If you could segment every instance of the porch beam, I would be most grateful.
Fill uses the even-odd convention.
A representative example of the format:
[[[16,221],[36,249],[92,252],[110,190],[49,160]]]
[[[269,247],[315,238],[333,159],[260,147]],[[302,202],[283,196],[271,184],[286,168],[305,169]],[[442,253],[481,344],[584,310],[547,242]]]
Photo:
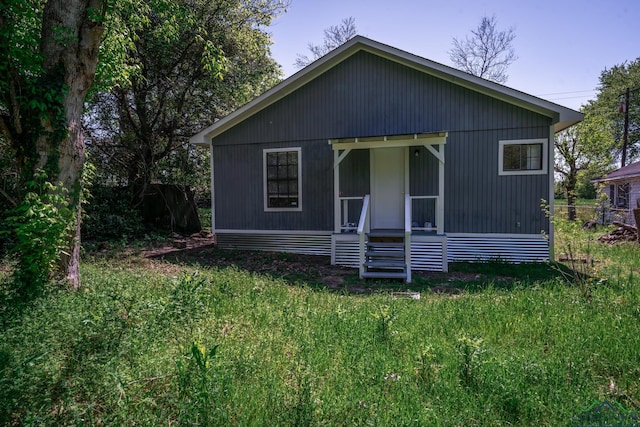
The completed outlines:
[[[329,139],[328,142],[332,146],[332,150],[360,149],[364,149],[392,147],[402,147],[413,146],[422,144],[426,145],[438,145],[445,144],[448,132],[438,132],[438,133],[399,135],[372,137],[354,138]]]

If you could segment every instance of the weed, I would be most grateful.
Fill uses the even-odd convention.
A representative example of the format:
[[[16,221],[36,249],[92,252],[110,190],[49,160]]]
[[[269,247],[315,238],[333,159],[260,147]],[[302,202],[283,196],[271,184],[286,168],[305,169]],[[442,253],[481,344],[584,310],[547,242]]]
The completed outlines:
[[[187,353],[176,362],[179,393],[179,397],[182,403],[179,420],[182,424],[203,425],[219,425],[226,424],[220,419],[222,415],[216,405],[219,400],[219,390],[216,383],[216,371],[213,363],[219,346],[215,345],[206,348],[200,341],[193,341]]]
[[[580,222],[567,219],[560,216],[551,215],[549,207],[543,199],[542,207],[555,229],[556,235],[556,242],[555,249],[557,259],[565,264],[568,268],[556,264],[558,273],[571,283],[576,284],[583,298],[590,300],[594,287],[603,284],[606,280],[599,267],[600,260],[595,259],[595,242],[594,233],[583,230]]]
[[[478,371],[482,362],[479,358],[484,351],[482,338],[471,338],[466,335],[461,335],[457,340],[457,351],[460,358],[459,376],[463,385],[467,387],[476,386]]]
[[[377,320],[376,325],[376,329],[378,336],[381,341],[388,341],[394,334],[395,330],[394,332],[391,328],[395,319],[396,319],[396,315],[393,310],[393,307],[385,304],[378,307],[376,312],[372,316]]]
[[[286,403],[287,408],[286,419],[282,421],[287,425],[296,426],[309,426],[313,424],[314,406],[312,399],[312,377],[311,370],[304,364],[296,363],[291,373],[292,378],[288,394],[287,392],[288,399]]]
[[[432,385],[434,381],[437,370],[436,364],[436,356],[434,352],[433,346],[429,345],[423,348],[416,359],[416,366],[414,370],[416,375],[421,383],[426,386]]]

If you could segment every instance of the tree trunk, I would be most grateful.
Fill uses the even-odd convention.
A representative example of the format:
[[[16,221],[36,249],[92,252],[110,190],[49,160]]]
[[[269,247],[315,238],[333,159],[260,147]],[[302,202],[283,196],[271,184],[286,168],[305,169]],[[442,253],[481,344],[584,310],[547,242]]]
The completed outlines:
[[[54,134],[44,134],[37,145],[40,165],[45,165],[56,159],[50,156],[58,156],[57,163],[58,174],[49,178],[54,183],[61,183],[68,190],[70,206],[77,213],[73,231],[68,238],[68,249],[61,259],[60,269],[71,287],[77,290],[80,286],[79,266],[82,177],[85,155],[85,146],[81,122],[85,97],[93,82],[98,61],[98,51],[103,31],[102,19],[105,13],[106,4],[105,0],[48,0],[44,8],[41,43],[44,72],[50,76],[59,76],[64,116],[64,136],[57,141]],[[56,119],[56,112],[50,111],[48,117],[50,122]],[[60,123],[50,123],[47,127],[55,129]]]
[[[576,208],[575,203],[576,195],[575,191],[577,180],[577,172],[572,171],[567,178],[566,185],[567,196],[568,212],[568,220],[573,222],[576,218]]]

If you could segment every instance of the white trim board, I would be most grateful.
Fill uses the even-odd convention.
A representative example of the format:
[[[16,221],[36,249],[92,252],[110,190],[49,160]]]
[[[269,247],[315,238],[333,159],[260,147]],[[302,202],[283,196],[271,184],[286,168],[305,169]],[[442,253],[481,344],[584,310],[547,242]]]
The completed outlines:
[[[506,140],[499,140],[498,159],[498,175],[501,176],[528,175],[545,175],[548,171],[548,161],[549,157],[548,152],[549,145],[547,138],[538,138],[534,139]],[[504,170],[504,149],[505,145],[533,145],[536,144],[541,144],[542,157],[541,162],[541,169],[534,169],[526,170],[528,169],[512,170]]]
[[[302,212],[302,164],[301,147],[285,147],[283,148],[273,148],[263,149],[263,204],[264,212]],[[293,207],[268,207],[268,191],[267,184],[268,178],[267,167],[268,169],[267,160],[267,155],[270,153],[286,153],[289,152],[297,152],[297,178],[298,182],[297,189],[297,206]]]

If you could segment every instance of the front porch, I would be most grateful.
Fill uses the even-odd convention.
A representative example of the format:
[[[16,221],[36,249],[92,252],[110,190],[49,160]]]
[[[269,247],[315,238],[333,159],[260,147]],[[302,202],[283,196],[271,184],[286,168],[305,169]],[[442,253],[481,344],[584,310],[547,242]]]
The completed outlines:
[[[335,220],[331,248],[332,264],[342,265],[359,268],[361,278],[401,278],[411,283],[411,270],[447,271],[447,240],[444,230],[444,150],[447,136],[446,132],[359,138],[343,138],[329,141],[334,151],[334,196]],[[359,154],[354,158],[347,157],[355,150]]]
[[[404,262],[409,259],[409,265],[405,265],[402,270],[407,274],[404,278],[407,282],[411,281],[411,271],[437,271],[444,272],[448,271],[447,236],[418,231],[410,234],[409,239],[409,252],[407,257],[406,248],[403,257]],[[334,233],[331,239],[331,264],[361,269],[366,261],[366,257],[361,257],[361,242],[357,233]],[[363,252],[366,253],[368,241],[366,233]],[[367,273],[362,269],[360,273]],[[404,237],[402,243],[405,244]]]

